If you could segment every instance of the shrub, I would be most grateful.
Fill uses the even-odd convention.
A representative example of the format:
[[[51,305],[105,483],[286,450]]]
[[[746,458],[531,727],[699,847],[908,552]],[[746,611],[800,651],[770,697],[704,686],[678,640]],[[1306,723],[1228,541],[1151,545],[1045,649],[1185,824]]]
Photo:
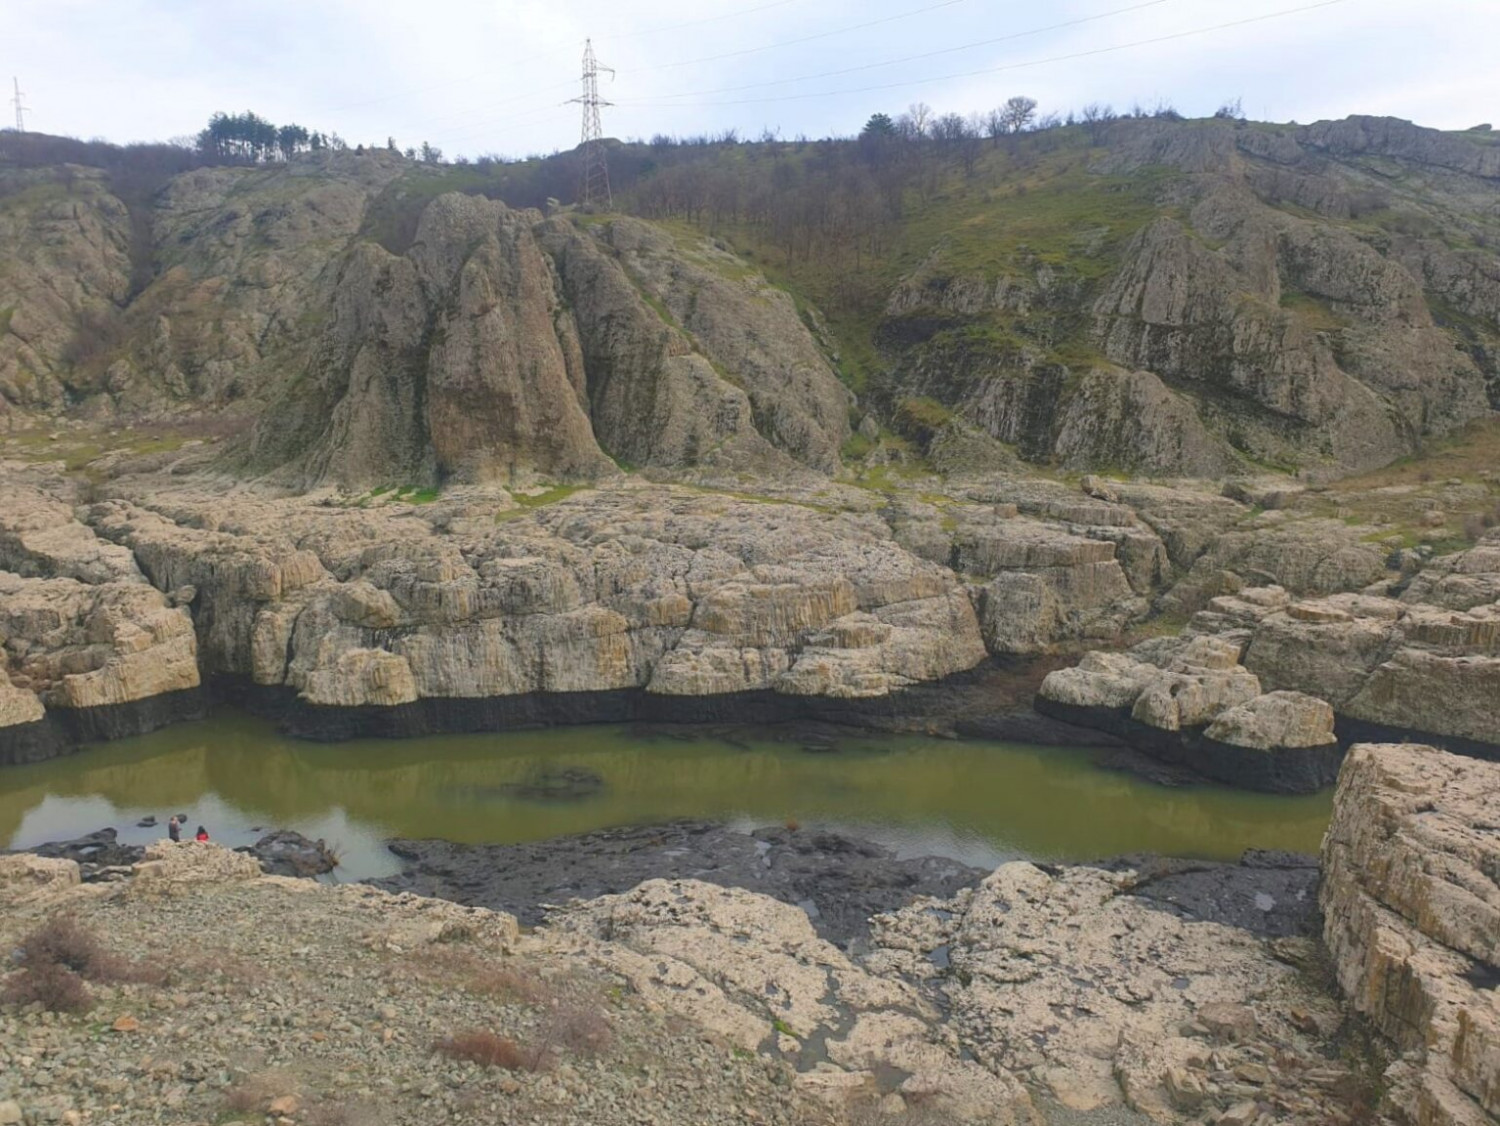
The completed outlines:
[[[557,1044],[578,1055],[597,1056],[607,1052],[613,1042],[613,1029],[608,1016],[598,1006],[582,1001],[572,1001],[555,1008],[544,1042]]]
[[[92,995],[81,977],[75,972],[58,963],[43,963],[35,965],[28,965],[10,977],[0,989],[0,1002],[22,1006],[39,1003],[48,1011],[64,1013],[78,1013],[87,1011],[93,1004]]]
[[[72,917],[64,915],[54,917],[36,928],[24,937],[19,947],[23,961],[22,976],[29,974],[56,977],[50,970],[61,970],[78,979],[106,983],[164,984],[169,975],[165,968],[156,963],[131,961],[104,949],[93,932]]]
[[[26,935],[19,946],[27,967],[58,965],[83,976],[92,976],[91,970],[102,962],[105,956],[95,936],[71,916],[58,916],[50,919]]]

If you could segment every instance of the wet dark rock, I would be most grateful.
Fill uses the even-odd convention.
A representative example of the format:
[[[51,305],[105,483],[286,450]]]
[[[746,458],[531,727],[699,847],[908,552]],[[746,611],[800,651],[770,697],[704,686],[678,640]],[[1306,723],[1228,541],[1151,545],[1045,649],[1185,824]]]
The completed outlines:
[[[1320,877],[1317,856],[1273,850],[1248,850],[1237,863],[1205,861],[1134,854],[1099,862],[1098,866],[1114,870],[1133,869],[1139,877],[1131,893],[1183,917],[1235,926],[1264,937],[1314,937],[1320,929],[1317,895]]]
[[[386,890],[410,892],[513,913],[526,925],[542,923],[548,907],[573,899],[623,892],[646,880],[688,878],[762,893],[806,910],[819,935],[842,946],[866,939],[869,916],[901,908],[919,896],[947,897],[978,882],[989,872],[938,856],[903,860],[881,845],[836,833],[771,827],[746,832],[711,822],[687,821],[661,825],[620,828],[517,845],[463,845],[437,840],[395,840],[388,847],[408,864],[403,874],[368,881]]]
[[[254,845],[235,850],[256,856],[266,874],[297,877],[314,877],[332,872],[337,867],[338,858],[322,839],[312,840],[293,830],[276,830],[261,837]]]
[[[144,846],[119,844],[117,829],[106,828],[71,840],[46,843],[27,850],[39,856],[56,859],[67,859],[78,863],[82,880],[92,882],[100,878],[105,869],[127,866],[139,862],[144,856]]]

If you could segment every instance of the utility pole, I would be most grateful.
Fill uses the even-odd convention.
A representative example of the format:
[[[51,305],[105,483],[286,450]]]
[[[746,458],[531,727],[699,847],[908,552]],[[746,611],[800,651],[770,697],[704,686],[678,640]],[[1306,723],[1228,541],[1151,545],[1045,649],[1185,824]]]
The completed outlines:
[[[23,101],[24,96],[19,88],[18,78],[13,77],[14,96],[12,102],[15,107],[16,121],[16,131],[23,134],[25,130],[24,121],[24,115],[27,111]]]
[[[610,189],[599,107],[613,104],[599,98],[597,77],[600,71],[606,71],[613,77],[614,69],[598,64],[590,40],[586,40],[583,64],[581,96],[568,102],[582,104],[582,127],[581,146],[582,168],[580,181],[579,204],[586,208],[601,203],[607,209],[612,208],[612,195]]]

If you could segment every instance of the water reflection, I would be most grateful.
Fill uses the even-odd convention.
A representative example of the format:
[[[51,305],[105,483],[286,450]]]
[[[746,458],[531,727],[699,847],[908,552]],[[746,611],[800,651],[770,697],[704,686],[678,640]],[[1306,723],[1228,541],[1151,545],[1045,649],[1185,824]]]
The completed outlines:
[[[694,817],[839,826],[892,843],[906,852],[937,851],[985,863],[1016,855],[1076,860],[1145,849],[1175,855],[1229,858],[1252,846],[1315,851],[1329,815],[1330,796],[1283,798],[1212,788],[1170,790],[1097,768],[1091,751],[905,737],[846,739],[835,753],[808,754],[795,745],[748,737],[646,735],[608,726],[321,745],[282,739],[268,723],[235,713],[227,714],[43,764],[0,770],[0,839],[15,849],[113,824],[127,841],[155,840],[163,830],[134,827],[139,818],[183,813],[227,844],[249,843],[260,828],[290,827],[339,845],[349,879],[390,871],[396,866],[380,842],[390,836],[437,837],[466,842],[519,842],[621,824]]]

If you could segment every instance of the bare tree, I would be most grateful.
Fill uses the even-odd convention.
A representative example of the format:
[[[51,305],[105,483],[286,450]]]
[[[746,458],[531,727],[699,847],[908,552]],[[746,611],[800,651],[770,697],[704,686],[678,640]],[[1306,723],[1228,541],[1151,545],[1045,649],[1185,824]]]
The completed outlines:
[[[919,139],[927,136],[933,120],[933,111],[931,106],[922,102],[917,102],[911,104],[898,122],[898,126],[905,125],[905,131],[911,139]]]
[[[963,139],[967,132],[967,124],[962,115],[955,113],[948,113],[937,117],[931,122],[930,133],[934,140],[946,142],[955,142]]]
[[[1091,103],[1084,107],[1081,114],[1084,125],[1089,135],[1092,144],[1097,145],[1101,142],[1102,138],[1109,123],[1115,119],[1115,113],[1109,104]]]
[[[1037,102],[1032,98],[1020,95],[1009,98],[1001,109],[1006,133],[1014,134],[1019,133],[1028,128],[1034,120],[1037,106]]]
[[[983,114],[983,130],[991,139],[994,144],[998,145],[1000,138],[1007,132],[1003,108],[994,108]]]

